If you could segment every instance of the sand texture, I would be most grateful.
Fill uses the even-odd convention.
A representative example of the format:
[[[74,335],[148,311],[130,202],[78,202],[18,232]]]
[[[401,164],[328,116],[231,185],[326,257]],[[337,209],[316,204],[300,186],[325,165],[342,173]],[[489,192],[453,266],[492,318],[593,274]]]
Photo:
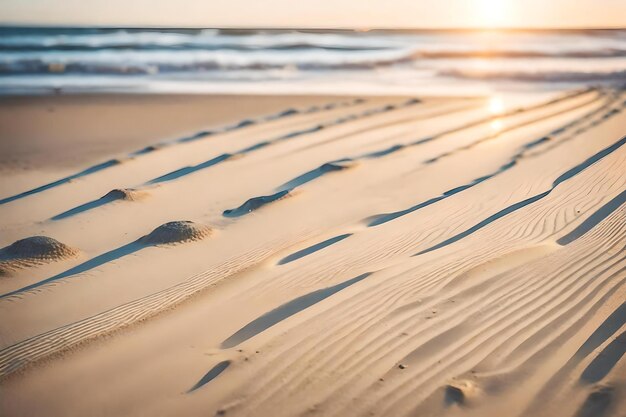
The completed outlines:
[[[327,416],[624,417],[626,405],[626,94],[605,87],[564,92],[491,97],[202,97],[123,96],[2,99],[0,119],[22,121],[1,132],[0,189],[0,416],[243,416],[260,417]]]

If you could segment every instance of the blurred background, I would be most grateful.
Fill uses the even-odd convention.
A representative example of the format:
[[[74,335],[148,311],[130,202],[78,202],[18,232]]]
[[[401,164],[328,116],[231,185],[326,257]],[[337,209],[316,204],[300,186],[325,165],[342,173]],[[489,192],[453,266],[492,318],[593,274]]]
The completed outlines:
[[[462,30],[265,30],[219,29],[126,29],[5,27],[0,29],[0,91],[13,94],[112,90],[113,91],[200,93],[292,93],[375,94],[489,94],[492,90],[559,89],[585,84],[620,83],[626,82],[626,30],[571,30],[468,29]]]

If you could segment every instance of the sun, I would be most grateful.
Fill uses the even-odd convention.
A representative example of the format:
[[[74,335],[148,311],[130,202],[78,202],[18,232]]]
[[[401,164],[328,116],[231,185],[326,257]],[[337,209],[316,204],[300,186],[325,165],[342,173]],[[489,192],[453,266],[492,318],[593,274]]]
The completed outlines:
[[[507,16],[507,0],[476,0],[476,11],[478,15],[478,25],[487,28],[493,28],[503,26],[503,23]]]

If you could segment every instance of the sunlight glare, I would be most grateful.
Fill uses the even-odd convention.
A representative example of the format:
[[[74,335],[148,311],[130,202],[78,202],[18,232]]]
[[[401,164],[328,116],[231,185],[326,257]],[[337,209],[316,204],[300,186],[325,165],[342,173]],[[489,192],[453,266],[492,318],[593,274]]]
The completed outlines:
[[[504,104],[501,97],[497,96],[494,96],[490,98],[488,106],[489,112],[494,115],[500,114],[503,113],[504,109]]]
[[[492,121],[490,125],[492,130],[495,132],[498,132],[502,130],[504,126],[502,120],[500,119],[496,119]]]
[[[503,26],[503,21],[506,17],[506,4],[507,0],[477,0],[476,10],[479,16],[479,25],[483,27],[489,28]]]

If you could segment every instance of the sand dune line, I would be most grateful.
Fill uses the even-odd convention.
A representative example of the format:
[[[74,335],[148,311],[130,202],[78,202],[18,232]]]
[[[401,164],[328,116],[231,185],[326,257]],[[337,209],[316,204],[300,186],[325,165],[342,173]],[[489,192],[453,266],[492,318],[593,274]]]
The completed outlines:
[[[529,156],[534,148],[561,136],[569,130],[583,123],[590,118],[610,108],[616,101],[612,100],[599,108],[591,111],[582,117],[567,125],[563,128],[559,129],[559,133],[546,136],[538,140],[533,140],[523,145],[520,150],[509,158],[510,159],[493,172],[479,177],[468,183],[449,189],[438,196],[415,205],[403,210],[386,214],[376,215],[370,218],[368,224],[369,227],[377,226],[411,213],[471,188],[481,183],[491,179],[511,169],[518,164],[519,161]],[[501,133],[482,138],[467,145],[425,161],[423,162],[426,164],[434,163],[457,152],[471,149],[481,143],[498,137]],[[548,115],[537,120],[510,127],[507,131],[511,131],[554,116]],[[571,110],[568,109],[562,112],[558,112],[554,115],[563,114]],[[568,140],[567,138],[554,143],[561,144]]]
[[[459,128],[406,144],[396,145],[355,157],[345,157],[329,161],[312,170],[298,176],[276,188],[277,193],[291,192],[300,187],[323,176],[344,170],[351,163],[384,157],[401,150],[427,143],[445,136],[451,132],[457,132],[484,123],[485,119],[479,119],[483,122],[472,122]],[[486,136],[465,147],[457,148],[457,151],[469,149],[481,143],[498,137],[502,134],[566,113],[593,103],[601,98],[602,94],[598,95],[581,104],[539,117],[510,127],[500,132]],[[503,115],[493,116],[487,119],[489,121],[513,116],[564,101],[564,97],[559,100],[551,100],[539,105],[515,109]],[[513,162],[509,162],[498,171],[490,176],[482,177],[478,179],[471,185],[462,186],[468,188],[490,178],[512,167],[522,156],[520,151],[520,155],[513,156]],[[609,100],[601,109],[597,109],[584,116],[580,123],[599,112],[606,107],[607,108],[614,103],[615,99]],[[433,199],[429,205],[464,189],[452,189],[440,198]],[[431,161],[425,161],[425,163],[434,162],[438,159],[449,155],[442,155]],[[567,95],[567,98],[579,97],[580,94]],[[252,197],[249,201],[264,197]],[[374,220],[371,225],[381,224]],[[233,210],[227,210],[228,214]],[[579,123],[570,124],[574,126]]]
[[[425,231],[419,236],[411,236],[407,239],[405,236],[404,240],[407,242],[412,241],[414,242],[419,241],[425,243],[428,241],[432,241],[431,236],[435,236],[436,233],[443,234],[448,233],[448,228],[445,229],[438,232],[437,233],[436,229],[432,229]],[[375,253],[371,254],[374,258],[380,254],[387,254],[390,252],[383,248],[378,248]],[[328,268],[323,269],[319,273],[324,273],[330,275],[334,274],[333,270]],[[363,257],[363,264],[366,264],[374,259],[370,258]],[[328,265],[333,268],[334,263],[332,260]],[[359,264],[354,264],[355,268],[357,265],[362,266],[359,262]],[[448,224],[450,224],[450,217],[448,220]],[[467,216],[461,216],[461,218],[465,218]],[[394,252],[398,253],[397,248]],[[428,237],[424,238],[427,233]]]
[[[252,321],[243,327],[223,341],[220,347],[225,349],[234,347],[275,325],[293,315],[313,305],[322,301],[336,293],[357,283],[369,277],[372,273],[365,273],[334,286],[315,291],[290,301],[263,315]]]
[[[141,185],[133,187],[133,189],[143,189],[152,185],[173,180],[235,158],[244,156],[250,153],[264,148],[272,144],[303,135],[316,132],[325,127],[330,127],[389,111],[419,103],[419,100],[412,99],[397,105],[386,105],[361,112],[342,117],[332,121],[315,125],[311,128],[307,128],[271,139],[265,140],[236,152],[223,154],[194,166],[188,166],[154,178]],[[514,116],[518,114],[563,102],[595,91],[599,99],[605,92],[593,89],[586,89],[566,94],[560,97],[536,105],[515,109],[502,115],[497,115],[480,119],[463,126],[447,131],[424,140],[420,140],[408,146],[425,143],[438,137],[478,125],[499,118]],[[52,218],[54,221],[82,212],[86,209],[96,208],[111,201],[105,201],[101,198],[70,209]],[[378,157],[391,153],[387,150],[374,152],[354,158],[354,160]],[[346,161],[353,158],[345,158],[340,160],[331,162],[339,162]],[[416,117],[410,117],[406,120],[414,120]],[[285,191],[284,187],[277,191]]]
[[[466,310],[466,307],[469,307],[473,304],[469,302],[464,304],[455,304],[455,310],[446,316],[453,319],[457,319],[457,322],[461,321],[466,319],[465,315],[469,315]],[[432,304],[430,305],[426,305],[416,314],[423,314],[428,310],[434,307]],[[446,317],[437,316],[437,324],[430,326],[432,328],[436,327],[441,325],[441,323]],[[466,311],[463,317],[459,317],[455,312],[461,310]],[[383,342],[386,351],[389,342],[384,339],[379,337]],[[379,353],[378,349],[383,347],[381,346],[377,347],[373,347],[371,351]],[[353,360],[352,357],[350,361],[353,365],[358,364],[359,360]],[[417,329],[413,329],[412,333],[418,333],[422,335],[421,330]],[[456,299],[460,297],[460,294],[451,294],[450,297],[454,297]],[[343,366],[343,364],[334,362],[336,365],[334,366]],[[499,289],[506,288],[504,285],[499,285]],[[496,300],[489,301],[489,297],[486,302],[487,303],[495,302]],[[333,362],[333,358],[328,358],[328,362]],[[339,357],[347,358],[347,356],[339,355]],[[389,350],[392,351],[394,347],[390,347]],[[359,335],[355,335],[356,338],[360,337]],[[427,340],[433,340],[432,337]],[[485,296],[488,297],[488,292]],[[447,313],[445,310],[443,314]],[[431,322],[424,322],[427,323],[433,323]],[[479,310],[476,307],[475,310]],[[328,350],[326,348],[326,353]],[[354,325],[352,328],[354,329]]]
[[[346,123],[411,106],[421,103],[419,100],[412,99],[396,104],[387,104],[344,116],[329,121],[317,123],[309,127],[307,127],[268,139],[264,139],[254,144],[233,152],[221,155],[197,165],[193,166],[184,167],[172,172],[170,172],[148,181],[137,188],[148,186],[154,184],[168,181],[179,178],[202,169],[228,160],[232,157],[237,157],[239,158],[272,145],[304,136]]]
[[[540,193],[514,204],[487,218],[468,229],[440,243],[415,254],[417,256],[436,250],[456,242],[475,232],[498,219],[546,197],[562,183],[577,175],[591,165],[595,163],[616,150],[626,143],[626,136],[614,144],[589,158],[585,161],[564,173],[555,180],[549,190]]]
[[[321,349],[326,352],[328,351],[319,346],[319,339],[316,340],[317,346],[316,344],[316,349]],[[314,360],[312,360],[313,363],[318,363]],[[283,376],[277,377],[280,378],[284,378],[284,374]],[[309,363],[309,360],[306,360],[307,363]],[[282,359],[285,360],[284,356]],[[379,296],[380,296],[380,294],[376,294]],[[286,382],[284,382],[288,384],[290,383]],[[336,310],[335,313],[337,313]],[[348,326],[347,324],[346,326]],[[304,375],[303,377],[305,377]]]
[[[81,178],[120,164],[123,160],[136,158],[141,156],[166,147],[197,140],[220,133],[228,132],[264,122],[271,121],[299,114],[315,113],[335,109],[339,107],[349,107],[363,103],[365,99],[356,99],[351,102],[345,102],[329,103],[323,106],[313,106],[303,109],[297,109],[291,108],[277,113],[259,117],[254,119],[245,119],[232,125],[228,125],[213,131],[204,130],[173,140],[158,143],[129,153],[123,159],[115,159],[96,164],[76,173],[44,185],[7,197],[0,200],[0,205],[8,203],[68,183],[74,179]]]
[[[526,411],[540,414],[543,409],[538,405],[542,402],[545,403],[547,399],[558,397],[563,395],[563,391],[568,385],[572,385],[572,381],[576,381],[580,378],[582,379],[584,372],[576,375],[576,368],[585,360],[592,356],[594,350],[598,348],[608,340],[624,325],[624,303],[617,307],[595,330],[573,354],[539,389],[538,394],[528,406]],[[601,351],[595,356],[596,360],[600,355]]]
[[[416,99],[410,99],[397,104],[387,104],[337,118],[330,121],[323,121],[307,127],[276,136],[272,138],[262,140],[254,144],[235,151],[218,155],[198,164],[186,166],[157,176],[139,185],[133,186],[132,189],[141,192],[162,184],[167,183],[231,160],[236,160],[273,145],[305,136],[330,128],[388,112],[412,106],[422,102]],[[51,220],[60,220],[101,206],[117,200],[104,197],[78,205],[52,217]]]
[[[281,386],[290,386],[291,389],[291,382],[289,382],[283,379],[279,385],[284,384],[286,384]],[[303,360],[307,361],[306,363],[312,363],[307,360],[316,360],[316,358],[308,358]],[[337,312],[333,310],[333,314],[337,316]],[[271,398],[276,398],[269,394],[268,397]],[[324,350],[326,352],[328,351],[326,347]],[[265,386],[269,386],[271,385],[267,385],[263,384]],[[283,360],[287,359],[283,357]],[[284,374],[283,376],[280,378],[284,378]],[[335,389],[338,387],[332,387]],[[302,377],[306,378],[306,376],[304,376]],[[372,314],[375,314],[373,311]]]
[[[552,319],[564,316],[571,320],[573,311],[580,315],[583,310],[580,304],[574,304],[568,310],[564,310],[565,299],[573,300],[580,295],[585,296],[583,301],[593,298],[605,282],[599,279],[586,281],[577,280],[578,274],[574,270],[571,274],[552,275],[548,278],[549,285],[541,285],[546,281],[543,275],[539,274],[540,278],[534,287],[525,289],[525,291],[516,295],[512,294],[505,294],[511,297],[504,305],[513,307],[508,309],[507,314],[503,314],[505,307],[495,309],[487,316],[482,318],[492,319],[480,327],[473,334],[467,335],[473,339],[463,339],[455,338],[455,344],[440,355],[438,360],[449,362],[460,346],[469,351],[466,355],[476,351],[483,359],[492,357],[493,351],[485,349],[486,340],[479,340],[488,336],[498,341],[491,344],[500,347],[503,342],[510,341],[509,337],[516,332],[523,332],[522,324],[529,330],[537,327],[532,325],[533,318],[552,305],[552,310],[548,310],[542,317],[551,315]],[[418,379],[422,381],[420,386],[415,384],[415,378],[409,380],[409,384],[402,395],[404,399],[398,399],[398,403],[405,402],[417,392],[426,388],[428,376],[420,373]],[[467,366],[468,357],[462,356],[457,359],[457,364]],[[401,395],[401,390],[396,386],[393,390],[393,395]],[[607,281],[617,277],[617,272],[606,277]],[[618,259],[609,267],[615,267],[622,259]],[[522,274],[532,274],[526,266]],[[387,402],[387,409],[393,409],[393,403]],[[596,263],[595,268],[604,267],[603,263]],[[432,363],[421,370],[426,372]],[[587,258],[592,262],[597,259],[597,253],[595,258]],[[587,275],[591,275],[592,270],[586,270]],[[592,285],[596,285],[596,289],[587,288]],[[545,301],[551,295],[549,304]],[[608,268],[597,274],[602,275]],[[521,279],[521,274],[517,274],[516,278]],[[568,284],[568,289],[561,287]],[[476,338],[480,338],[474,342],[471,341]],[[471,362],[477,363],[475,359]]]
[[[477,345],[476,348],[465,356],[458,358],[456,367],[450,366],[439,370],[439,373],[447,372],[448,376],[441,379],[439,386],[442,386],[447,381],[458,376],[462,378],[464,374],[468,375],[468,364],[476,363],[481,358],[487,358],[495,353],[481,345]],[[419,406],[415,409],[415,404],[419,402],[421,398],[425,399],[424,394],[433,388],[431,381],[425,381],[420,385],[415,385],[406,391],[406,395],[394,406],[385,407],[385,410],[390,410],[398,415],[402,415],[415,413],[419,411]],[[587,312],[586,316],[590,316],[598,308],[623,285],[624,281],[621,281],[616,288],[611,289],[601,298],[595,301]],[[571,312],[579,312],[588,307],[579,304],[568,311]],[[482,372],[480,373],[475,373],[473,377],[478,378],[477,384],[486,383],[481,380]],[[500,385],[501,391],[508,387]],[[504,340],[501,335],[496,335],[500,340]],[[499,340],[492,340],[492,343],[497,343]],[[615,278],[615,275],[608,278]],[[593,295],[597,294],[596,290]],[[500,376],[504,375],[500,372]]]
[[[292,382],[284,381],[283,379],[283,383],[285,384],[289,384],[291,387]],[[335,316],[337,313],[335,310],[334,312]],[[367,345],[368,344],[364,342],[363,345]],[[271,386],[271,384],[269,384],[265,386]],[[307,363],[309,363],[309,360],[306,360]],[[328,350],[324,349],[325,352],[328,352],[326,351]],[[282,357],[283,360],[286,360],[284,359],[286,358]],[[313,362],[314,363],[316,363],[314,359]],[[304,379],[307,376],[303,376]],[[592,258],[594,257],[590,257],[588,258]],[[319,339],[318,342],[319,344]],[[384,356],[384,353],[383,354]],[[284,379],[284,376],[283,377]]]
[[[0,379],[33,362],[68,349],[86,341],[144,320],[161,312],[170,309],[203,290],[211,286],[221,279],[248,270],[288,245],[288,242],[273,242],[269,246],[260,248],[254,251],[226,261],[208,271],[190,277],[181,283],[163,290],[84,319],[30,338],[0,350]]]
[[[406,133],[372,142],[376,135],[339,142],[339,132],[284,146],[244,161],[246,169],[262,168],[279,160],[282,170],[234,193],[216,197],[211,212],[242,194],[254,195],[267,186],[291,177],[275,193],[288,192],[325,176],[341,173],[336,182],[321,180],[296,197],[236,221],[222,219],[224,246],[251,235],[245,245],[206,256],[201,274],[164,278],[176,282],[163,290],[141,275],[133,301],[80,310],[37,325],[28,337],[0,350],[0,380],[12,387],[22,381],[11,375],[115,333],[110,348],[130,348],[129,360],[143,349],[118,331],[167,313],[166,319],[138,329],[137,339],[149,340],[168,354],[188,353],[213,356],[208,367],[197,370],[197,362],[166,363],[163,369],[175,369],[176,383],[156,387],[176,390],[186,401],[181,408],[238,415],[391,415],[395,416],[452,414],[491,415],[512,398],[527,415],[548,415],[546,407],[571,396],[562,413],[590,417],[583,403],[614,383],[624,331],[619,297],[626,291],[626,178],[626,136],[616,136],[624,117],[621,93],[600,89],[587,89],[536,105],[540,115],[516,109],[508,116],[520,132],[491,147],[485,143],[498,136],[478,134],[448,136],[424,152],[385,159],[405,146],[385,147]],[[219,288],[239,303],[251,302],[251,310],[236,310],[236,325],[210,329],[215,334],[187,337],[197,329],[176,329],[183,342],[158,333],[172,324],[206,323],[206,312],[230,312],[206,293],[226,279],[231,283]],[[29,291],[6,300],[10,312],[87,289],[112,295],[121,278],[106,271],[102,277],[67,288],[59,286],[34,298]],[[374,227],[354,220],[392,204],[407,207],[416,198],[433,196],[443,197],[408,216],[401,215]],[[345,152],[355,155],[386,174],[379,176],[349,161],[330,159]],[[245,214],[275,200],[251,198],[234,211]],[[205,168],[190,164],[166,175],[165,183]],[[172,191],[190,190],[204,179],[171,182]],[[447,178],[422,190],[410,189],[426,183],[421,175]],[[268,148],[266,141],[250,143],[241,150],[249,153]],[[357,131],[367,125],[345,116],[346,130]],[[52,369],[42,368],[27,377],[44,382]],[[238,164],[206,177],[222,181]],[[74,368],[90,352],[66,358]],[[332,161],[313,170],[298,165],[302,160],[313,166],[326,159]],[[414,175],[413,159],[427,162],[436,156]],[[384,105],[380,119],[399,117]],[[616,404],[618,391],[611,391],[603,401]],[[182,259],[191,259],[196,251],[181,252]],[[269,232],[268,221],[284,227]],[[171,310],[186,301],[189,308]],[[193,206],[179,210],[197,214]],[[155,210],[172,207],[153,203]],[[287,159],[301,151],[296,162]],[[240,281],[229,279],[246,272]]]

